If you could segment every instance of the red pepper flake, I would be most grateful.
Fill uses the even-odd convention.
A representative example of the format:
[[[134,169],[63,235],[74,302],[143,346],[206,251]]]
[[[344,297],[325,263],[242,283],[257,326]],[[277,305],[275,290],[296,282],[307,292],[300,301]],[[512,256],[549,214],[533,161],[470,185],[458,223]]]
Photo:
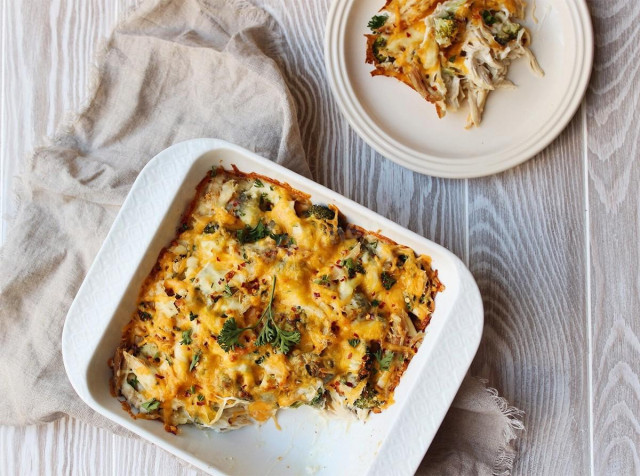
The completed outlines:
[[[406,34],[407,37],[411,37],[411,35],[408,31]]]
[[[319,298],[320,297],[320,293],[314,292],[313,295],[315,298]]]
[[[340,280],[340,282],[344,282],[346,279],[346,277],[342,277]]]
[[[216,257],[216,260],[219,262],[222,260],[218,257]]]
[[[349,353],[347,356],[348,359],[352,358],[352,353]]]
[[[334,299],[335,301],[336,297],[335,295],[331,297],[333,298],[331,299]]]
[[[160,379],[164,379],[165,377],[158,374],[155,374],[156,378]]]
[[[380,302],[378,306],[379,310],[380,309],[384,308],[385,304],[384,302]]]
[[[235,275],[235,271],[231,270],[233,271],[229,271],[225,276],[225,279],[228,281],[230,281],[234,276]]]
[[[345,382],[345,385],[351,388],[355,387],[354,386],[351,382]]]
[[[359,335],[356,333],[353,334],[355,338],[359,338]]]
[[[197,402],[195,403],[199,406],[201,406],[205,405],[205,402],[204,401],[202,402]]]

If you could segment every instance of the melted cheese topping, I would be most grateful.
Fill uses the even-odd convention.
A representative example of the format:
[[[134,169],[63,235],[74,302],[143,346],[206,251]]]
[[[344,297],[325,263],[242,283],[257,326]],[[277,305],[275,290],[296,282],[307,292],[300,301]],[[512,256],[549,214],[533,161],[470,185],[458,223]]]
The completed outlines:
[[[478,125],[488,91],[504,86],[513,86],[505,79],[510,61],[520,56],[528,56],[533,70],[538,74],[543,74],[528,48],[529,34],[521,25],[511,20],[524,17],[524,3],[520,0],[388,0],[378,15],[374,16],[369,24],[373,34],[368,35],[367,62],[376,66],[372,74],[394,77],[407,84],[436,106],[439,116],[443,117],[446,111],[458,109],[460,101],[467,99],[470,103],[470,125]]]
[[[342,406],[363,417],[370,411],[378,412],[393,402],[393,390],[418,347],[434,308],[435,294],[443,288],[430,265],[430,259],[378,235],[341,222],[336,207],[312,207],[306,195],[264,177],[220,170],[200,184],[197,194],[176,238],[162,253],[140,291],[137,308],[123,334],[123,340],[113,359],[114,387],[139,417],[161,419],[169,431],[186,422],[221,430],[236,428],[254,421],[263,422],[275,415],[276,409],[306,404],[331,408]],[[273,312],[275,325],[287,332],[299,333],[299,338],[286,354],[271,343],[259,345],[257,338],[265,323],[263,315],[268,306]],[[233,319],[243,330],[233,348],[224,348],[219,341],[222,328]]]

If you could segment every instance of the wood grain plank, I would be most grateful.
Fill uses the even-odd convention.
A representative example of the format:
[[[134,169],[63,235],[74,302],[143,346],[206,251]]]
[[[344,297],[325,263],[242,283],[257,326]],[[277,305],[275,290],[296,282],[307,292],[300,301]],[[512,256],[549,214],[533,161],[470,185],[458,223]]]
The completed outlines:
[[[582,159],[583,142],[581,117],[579,113],[560,137],[535,159],[507,172],[485,179],[471,180],[469,184],[469,225],[470,267],[479,285],[485,307],[485,329],[482,342],[472,368],[472,373],[485,377],[513,404],[526,412],[524,422],[527,430],[519,445],[521,454],[516,463],[515,474],[544,474],[581,475],[589,473],[589,425],[588,338],[586,322],[584,216]]]
[[[639,153],[640,137],[638,104],[640,100],[640,75],[637,61],[627,59],[636,56],[636,45],[640,39],[640,31],[637,26],[640,15],[636,3],[622,0],[591,0],[590,4],[596,41],[595,62],[587,99],[588,161],[588,202],[590,221],[589,233],[591,241],[590,252],[593,352],[594,474],[640,474],[640,325],[640,196],[638,192],[640,183]]]
[[[43,425],[18,428],[10,427],[0,427],[0,474],[26,474],[53,475],[58,474],[112,474],[112,433],[99,429],[70,418],[63,419]]]
[[[129,474],[133,475],[138,474],[161,475],[192,476],[204,476],[204,473],[170,454],[153,445],[140,440],[135,440],[124,437],[114,436],[114,474]]]

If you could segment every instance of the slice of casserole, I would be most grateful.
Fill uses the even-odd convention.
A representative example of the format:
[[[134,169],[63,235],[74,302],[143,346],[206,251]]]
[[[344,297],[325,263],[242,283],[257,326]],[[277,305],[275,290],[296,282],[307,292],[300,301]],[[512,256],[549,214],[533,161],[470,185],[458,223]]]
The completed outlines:
[[[180,226],[176,239],[163,250],[141,289],[135,311],[112,361],[114,394],[121,398],[125,407],[135,418],[160,419],[168,431],[176,432],[177,425],[189,423],[222,431],[269,419],[281,408],[307,405],[335,410],[344,408],[362,418],[391,404],[395,387],[417,349],[434,310],[434,297],[443,288],[427,256],[418,256],[410,249],[379,235],[346,223],[336,207],[311,204],[308,195],[262,176],[218,169],[200,183],[195,197]]]
[[[393,77],[407,84],[435,106],[439,117],[443,118],[447,111],[456,111],[465,100],[469,105],[467,127],[479,126],[489,92],[501,88],[515,88],[514,84],[506,78],[511,61],[523,56],[528,59],[531,69],[540,76],[544,74],[530,50],[530,33],[516,21],[524,18],[524,2],[516,0],[388,0],[380,12],[369,21],[368,26],[372,33],[367,36],[367,49],[366,62],[375,65],[375,70],[370,74]]]

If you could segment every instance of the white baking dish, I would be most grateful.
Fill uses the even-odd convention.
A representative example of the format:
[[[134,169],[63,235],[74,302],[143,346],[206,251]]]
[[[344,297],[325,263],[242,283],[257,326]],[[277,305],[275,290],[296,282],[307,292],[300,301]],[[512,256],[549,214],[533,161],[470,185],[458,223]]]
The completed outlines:
[[[427,450],[455,395],[479,345],[483,326],[483,309],[478,289],[470,273],[459,259],[447,250],[318,184],[235,145],[215,139],[197,139],[174,145],[157,155],[142,171],[135,182],[69,311],[62,335],[63,359],[70,381],[81,398],[96,411],[179,457],[212,474],[240,474],[397,475],[413,473]],[[314,202],[336,204],[351,222],[372,230],[379,230],[386,236],[433,258],[433,264],[446,288],[436,299],[436,309],[422,345],[406,371],[395,393],[396,404],[363,422],[328,417],[308,407],[280,411],[278,418],[280,431],[271,420],[261,427],[253,426],[222,434],[184,426],[178,436],[166,432],[159,422],[132,419],[109,393],[110,370],[107,364],[120,340],[122,328],[130,319],[141,283],[153,266],[161,249],[173,239],[179,219],[195,193],[195,187],[213,165],[229,168],[233,164],[243,171],[263,174],[311,194]]]

